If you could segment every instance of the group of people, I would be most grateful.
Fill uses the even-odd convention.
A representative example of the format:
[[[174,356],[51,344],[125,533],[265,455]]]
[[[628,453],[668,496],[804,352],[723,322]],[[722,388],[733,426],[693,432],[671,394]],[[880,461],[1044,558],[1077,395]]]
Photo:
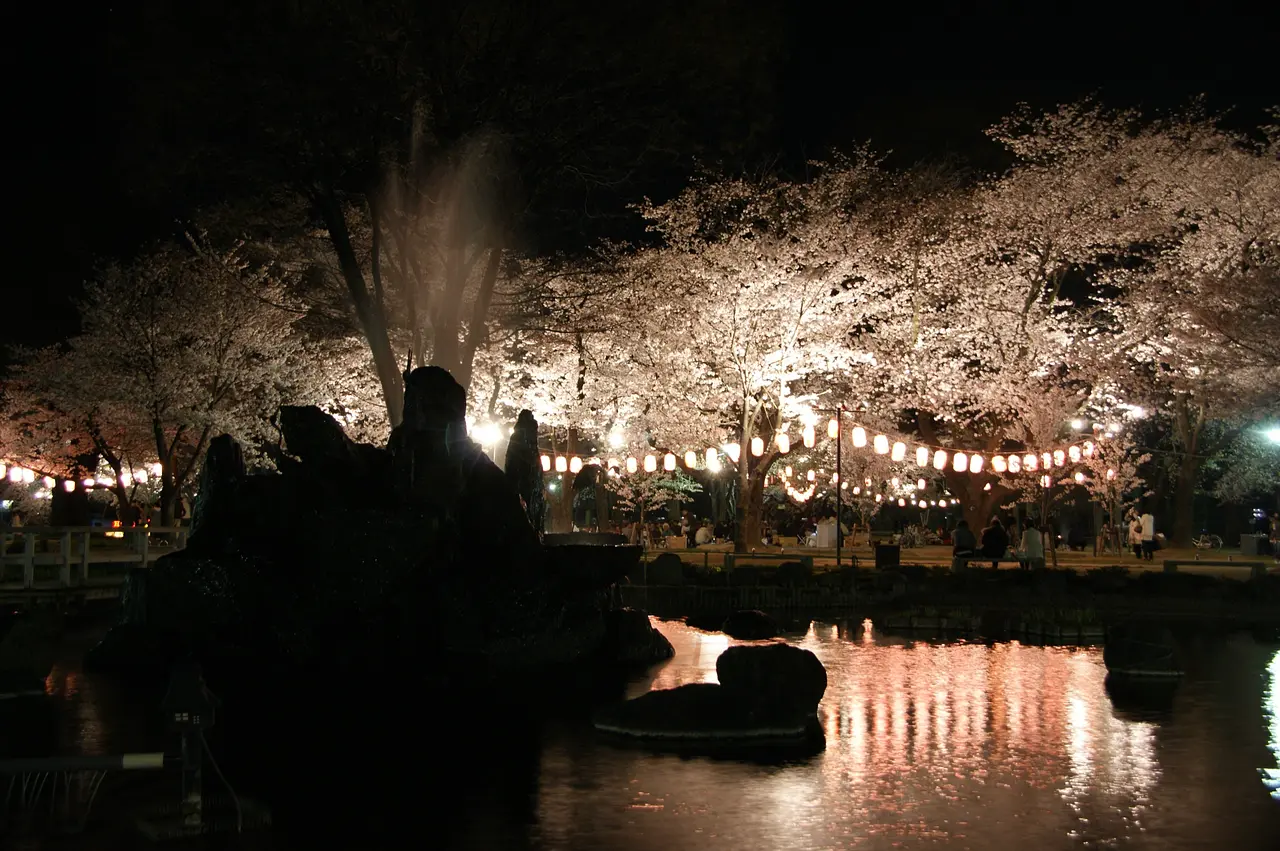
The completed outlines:
[[[997,517],[993,517],[990,523],[976,536],[965,520],[961,520],[952,534],[953,548],[953,558],[957,560],[979,557],[992,559],[992,566],[997,568],[999,561],[1008,557],[1011,543],[1010,529],[1015,528],[1011,522],[1008,527]],[[1027,523],[1021,530],[1018,541],[1018,549],[1015,556],[1025,569],[1043,568],[1045,563],[1044,535],[1049,533],[1048,529]]]

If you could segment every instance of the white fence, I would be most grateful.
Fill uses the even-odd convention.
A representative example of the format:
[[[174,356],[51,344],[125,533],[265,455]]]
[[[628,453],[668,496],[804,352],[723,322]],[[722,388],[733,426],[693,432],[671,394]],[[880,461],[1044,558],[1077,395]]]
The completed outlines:
[[[2,529],[4,545],[0,560],[0,590],[54,590],[96,585],[115,585],[123,582],[123,575],[93,576],[92,567],[119,564],[147,566],[161,556],[185,547],[189,529],[182,527],[145,527],[123,528],[101,527],[7,527]],[[51,571],[40,571],[45,577],[37,577],[37,568],[57,566],[56,577],[46,578]],[[12,568],[15,564],[22,566],[20,579]]]

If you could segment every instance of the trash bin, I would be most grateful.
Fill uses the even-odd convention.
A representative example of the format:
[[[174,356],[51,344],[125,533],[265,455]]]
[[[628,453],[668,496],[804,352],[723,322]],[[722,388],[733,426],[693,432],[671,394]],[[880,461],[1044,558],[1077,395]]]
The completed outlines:
[[[1258,534],[1241,534],[1240,539],[1241,555],[1256,556],[1264,553],[1266,545],[1262,542],[1266,540],[1266,536]]]
[[[877,570],[896,569],[900,566],[900,553],[901,549],[900,545],[894,544],[878,544],[875,548],[875,566]]]

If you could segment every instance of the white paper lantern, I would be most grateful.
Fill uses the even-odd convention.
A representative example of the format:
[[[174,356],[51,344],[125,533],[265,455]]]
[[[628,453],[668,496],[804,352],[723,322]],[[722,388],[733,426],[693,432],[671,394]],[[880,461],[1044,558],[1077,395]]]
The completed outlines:
[[[725,445],[724,449],[729,458],[735,463],[739,462],[741,451],[741,446],[737,443],[732,443]]]
[[[646,455],[644,459],[644,468],[645,472],[650,473],[656,472],[657,468],[657,458],[653,455]]]
[[[1068,457],[1072,463],[1078,463],[1081,459],[1081,452],[1080,447],[1076,445],[1073,445],[1068,448]]]
[[[957,472],[965,473],[968,468],[968,456],[962,452],[956,452],[953,457],[953,469]]]
[[[73,492],[75,489],[75,482],[72,480],[64,480],[63,485],[64,491],[69,492]]]
[[[810,482],[814,482],[816,477],[815,471],[809,470],[806,475],[806,479]]]
[[[906,445],[902,442],[896,442],[892,445],[891,456],[891,460],[895,462],[900,462],[905,459],[906,451]]]
[[[42,480],[43,483],[46,488],[53,488],[55,484],[55,478],[48,476],[44,476]]]
[[[626,460],[625,465],[627,473],[632,474],[636,473],[638,468],[637,459],[633,456],[629,456]]]
[[[904,498],[900,498],[899,497],[898,502],[899,507],[905,507],[906,503]]]
[[[1029,472],[1036,472],[1038,465],[1038,458],[1033,454],[1025,454],[1022,459],[1022,467]]]
[[[567,471],[568,467],[568,459],[563,456],[557,456],[554,460],[555,470],[559,473],[563,473]]]
[[[544,472],[549,472],[552,466],[552,462],[550,456],[543,454],[540,459],[542,468]]]
[[[921,478],[917,480],[916,486],[919,490],[923,490],[927,488],[927,483],[925,479]]]
[[[985,464],[984,456],[975,454],[970,456],[969,465],[970,472],[976,474],[981,472]]]
[[[670,472],[675,471],[677,464],[677,457],[672,453],[665,453],[663,461],[663,466],[664,470]]]
[[[916,450],[916,460],[917,466],[926,467],[929,462],[929,451],[927,447],[919,446]]]
[[[95,484],[95,480],[91,478],[87,478],[82,481],[83,486],[87,489],[92,488]]]
[[[764,451],[764,442],[762,438],[758,437],[753,437],[750,446],[752,455],[758,457],[762,456]]]
[[[785,433],[780,433],[776,435],[776,441],[779,452],[785,454],[790,451],[790,437]]]
[[[1012,454],[1008,459],[1008,471],[1015,474],[1021,472],[1022,468],[1022,462],[1020,457]]]
[[[35,479],[35,472],[30,469],[23,469],[22,476],[23,483],[28,484],[34,483]]]
[[[1092,441],[1085,441],[1082,448],[1082,455],[1086,458],[1090,458],[1094,455],[1095,445]]]
[[[864,448],[867,444],[867,435],[865,429],[859,426],[855,426],[852,432],[852,445],[857,448]]]
[[[928,507],[928,503],[924,500],[920,500],[918,503],[918,507],[923,508],[921,509],[926,508]]]
[[[992,467],[995,473],[1004,473],[1008,468],[1004,456],[998,455],[993,457],[992,462]]]
[[[1106,476],[1108,480],[1114,480],[1116,477],[1116,471],[1113,469],[1108,469],[1106,472]]]
[[[935,469],[940,471],[946,468],[948,460],[948,453],[944,450],[938,449],[940,450],[935,451],[933,458],[933,465]]]
[[[685,454],[684,459],[686,468],[693,469],[697,466],[697,453],[692,450],[688,450]]]
[[[1054,451],[1052,456],[1053,466],[1060,467],[1064,466],[1066,459],[1066,454],[1063,450],[1059,449]]]
[[[1047,470],[1051,468],[1053,464],[1053,457],[1052,453],[1046,451],[1041,456],[1041,460],[1043,469]]]
[[[828,422],[828,438],[834,439],[838,437],[839,433],[839,424],[838,420],[833,418]]]
[[[808,425],[804,427],[802,434],[803,438],[803,445],[807,448],[815,447],[816,439],[815,429],[813,425]]]
[[[575,474],[579,473],[583,467],[583,463],[581,457],[575,456],[570,459],[569,466],[569,472]]]
[[[1076,472],[1074,475],[1075,481],[1079,484],[1083,484],[1085,477],[1084,472]]]
[[[1049,475],[1045,475],[1040,478],[1040,483],[1043,488],[1048,489],[1052,487],[1052,480]]]
[[[876,494],[875,497],[875,501],[877,502],[881,502],[882,500],[882,495],[880,494]]]
[[[860,494],[861,492],[861,487],[857,486],[856,485],[853,489],[853,494],[856,496]]]

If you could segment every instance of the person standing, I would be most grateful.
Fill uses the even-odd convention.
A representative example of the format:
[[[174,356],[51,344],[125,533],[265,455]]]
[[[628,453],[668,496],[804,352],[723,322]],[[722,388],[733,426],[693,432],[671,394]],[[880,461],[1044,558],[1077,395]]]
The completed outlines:
[[[1023,531],[1020,543],[1021,556],[1023,567],[1027,569],[1043,569],[1045,565],[1045,559],[1043,537],[1043,530],[1034,525],[1029,523]]]
[[[1141,542],[1143,558],[1147,561],[1153,561],[1155,546],[1155,540],[1154,517],[1148,509],[1140,518],[1141,530]]]
[[[1142,526],[1141,521],[1136,512],[1131,512],[1129,516],[1128,531],[1128,542],[1136,558],[1141,559],[1143,555],[1142,548]]]

